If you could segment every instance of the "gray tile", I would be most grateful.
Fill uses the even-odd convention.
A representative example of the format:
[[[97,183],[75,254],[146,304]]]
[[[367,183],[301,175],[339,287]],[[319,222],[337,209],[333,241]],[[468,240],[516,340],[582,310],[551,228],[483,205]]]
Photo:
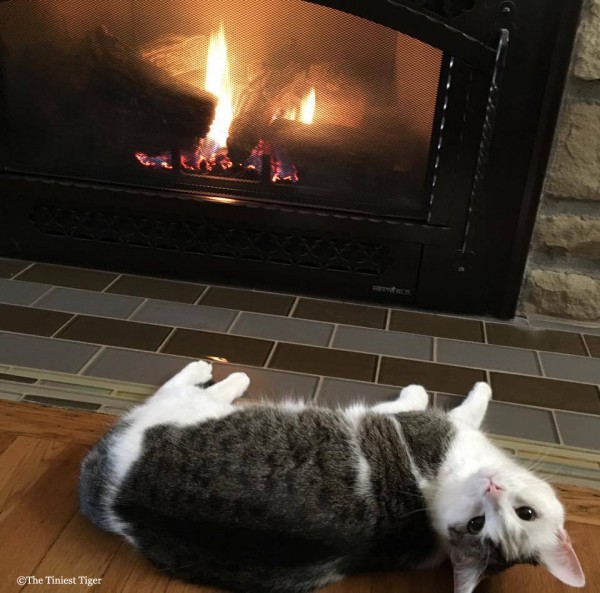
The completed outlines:
[[[0,390],[0,400],[15,401],[20,401],[23,396],[22,394],[8,392]]]
[[[549,353],[541,353],[542,366],[547,377],[596,384],[600,384],[600,359]]]
[[[552,329],[563,331],[600,335],[600,326],[597,324],[593,324],[588,326],[584,325],[578,325],[560,321],[554,321],[549,318],[538,319],[530,316],[529,321],[530,326],[535,328]]]
[[[7,364],[62,372],[75,373],[98,351],[98,347],[90,345],[53,339],[15,334],[0,334],[0,362]]]
[[[343,326],[339,326],[333,342],[333,347],[371,353],[407,358],[426,360],[432,360],[432,338],[428,336],[382,330]]]
[[[226,309],[154,300],[149,300],[132,316],[133,320],[157,324],[193,329],[204,329],[214,331],[226,331],[238,312]]]
[[[4,303],[22,305],[28,305],[45,293],[51,288],[49,285],[26,282],[15,280],[0,279],[0,302]]]
[[[85,371],[83,375],[115,380],[156,386],[160,386],[186,366],[192,359],[181,357],[111,348],[107,348]]]
[[[438,339],[437,350],[437,362],[447,363],[457,365],[497,370],[502,370],[531,375],[541,375],[535,353],[531,351],[522,349],[442,339]]]
[[[318,404],[329,407],[346,406],[358,402],[371,406],[383,401],[390,401],[397,398],[400,390],[399,388],[344,380],[325,378],[319,391],[317,401]]]
[[[560,412],[555,413],[557,422],[564,444],[571,446],[592,449],[600,450],[600,417],[596,416],[589,416]]]
[[[260,399],[271,401],[292,400],[299,399],[307,401],[313,398],[319,378],[313,376],[245,366],[228,364],[213,364],[213,379],[218,382],[233,372],[246,372],[250,379],[250,385],[245,397],[253,400]]]
[[[331,324],[265,315],[245,312],[240,317],[230,333],[238,335],[265,338],[273,340],[320,346],[327,345],[334,326]]]
[[[127,318],[144,299],[134,297],[65,288],[56,288],[38,301],[35,307],[84,314],[118,318]]]
[[[490,402],[482,428],[487,433],[503,436],[507,436],[545,442],[559,443],[558,437],[551,412],[523,406],[507,404],[496,402]],[[444,394],[437,394],[436,399],[437,406],[448,410],[460,404],[465,398]]]

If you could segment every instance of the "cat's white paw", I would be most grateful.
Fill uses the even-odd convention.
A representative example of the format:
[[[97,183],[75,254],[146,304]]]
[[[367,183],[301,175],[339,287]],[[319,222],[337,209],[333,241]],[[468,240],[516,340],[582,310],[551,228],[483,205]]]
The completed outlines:
[[[400,401],[405,401],[411,404],[411,407],[416,410],[421,410],[426,408],[428,404],[428,395],[424,388],[420,385],[412,384],[402,389],[399,396]]]
[[[240,372],[235,372],[228,376],[227,381],[230,386],[238,393],[241,394],[246,391],[250,384],[250,380],[246,373]]]
[[[471,397],[483,400],[488,401],[492,398],[492,391],[490,386],[485,382],[476,382],[473,387],[469,393],[469,397]]]
[[[197,385],[206,383],[212,379],[212,365],[204,360],[199,360],[190,363],[186,366],[183,372],[189,380],[191,384]]]

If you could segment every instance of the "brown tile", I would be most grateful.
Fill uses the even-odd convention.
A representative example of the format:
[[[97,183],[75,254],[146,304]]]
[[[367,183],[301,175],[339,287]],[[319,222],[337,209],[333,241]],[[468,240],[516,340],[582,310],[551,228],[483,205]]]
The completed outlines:
[[[182,329],[178,328],[160,352],[172,354],[202,358],[224,359],[230,362],[260,366],[264,364],[273,345],[271,341],[207,332]]]
[[[0,330],[42,336],[50,336],[70,319],[72,315],[67,313],[10,305],[0,304]]]
[[[600,414],[600,401],[595,386],[550,379],[498,373],[491,373],[491,380],[494,400],[551,408],[596,414]]]
[[[155,351],[163,342],[171,330],[171,328],[129,321],[87,316],[78,316],[56,336],[59,338],[90,343],[131,348],[142,350]]]
[[[118,276],[112,273],[73,267],[62,266],[47,264],[37,264],[19,276],[19,280],[73,288],[92,290],[103,290],[112,281]]]
[[[398,386],[405,386],[413,383],[423,385],[427,390],[455,394],[466,395],[477,381],[486,381],[485,371],[477,369],[469,369],[455,366],[426,362],[383,357],[378,382]]]
[[[503,346],[511,346],[530,349],[579,355],[587,355],[581,337],[578,333],[520,327],[507,324],[486,323],[488,343]]]
[[[17,260],[7,259],[0,258],[0,278],[11,278],[24,269],[28,266],[31,262]]]
[[[174,302],[190,303],[194,303],[204,290],[206,286],[189,283],[178,282],[161,279],[131,276],[122,276],[118,281],[111,285],[107,292]]]
[[[218,287],[211,287],[200,301],[200,304],[210,306],[261,313],[266,313],[278,315],[287,315],[294,301],[294,297],[282,295],[238,289]]]
[[[65,399],[49,397],[33,395],[26,395],[22,401],[40,404],[49,406],[65,408],[72,408],[91,412],[96,411],[100,408],[100,404],[96,404],[92,403],[73,400],[65,400]]]
[[[300,299],[293,316],[299,318],[351,325],[382,329],[385,328],[387,309],[372,307],[365,305],[338,302],[332,301],[309,299]]]
[[[590,352],[591,356],[598,358],[600,358],[600,336],[592,335],[587,335],[587,334],[583,336],[586,342]]]
[[[0,380],[3,381],[17,382],[18,383],[33,384],[37,382],[37,378],[23,376],[19,375],[14,375],[6,373],[0,373]]]
[[[374,380],[377,361],[377,357],[373,355],[309,346],[281,343],[277,347],[269,366],[273,368],[327,376],[370,381]]]
[[[389,329],[396,331],[462,340],[479,342],[483,341],[482,323],[477,320],[473,320],[430,314],[407,311],[393,310],[391,314],[390,326]]]

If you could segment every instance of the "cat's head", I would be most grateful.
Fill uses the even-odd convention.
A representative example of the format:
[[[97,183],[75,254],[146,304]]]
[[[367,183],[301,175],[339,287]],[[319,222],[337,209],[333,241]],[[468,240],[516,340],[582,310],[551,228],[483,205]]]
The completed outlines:
[[[484,417],[491,394],[490,387],[483,383],[476,385],[463,404],[448,413],[458,432],[440,476],[440,486],[436,495],[434,519],[450,554],[454,569],[455,593],[470,593],[485,576],[491,575],[519,563],[541,564],[563,583],[580,588],[585,584],[585,577],[564,526],[564,509],[550,485],[519,465],[490,443],[478,429]]]

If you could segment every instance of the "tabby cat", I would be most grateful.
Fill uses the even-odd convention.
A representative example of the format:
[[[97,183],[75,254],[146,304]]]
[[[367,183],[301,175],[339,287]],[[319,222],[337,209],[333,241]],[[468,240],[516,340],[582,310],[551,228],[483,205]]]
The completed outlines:
[[[175,577],[240,593],[306,593],[356,572],[429,568],[449,557],[454,568],[454,593],[471,593],[483,578],[518,563],[541,564],[565,584],[581,588],[586,580],[564,527],[564,510],[551,487],[494,447],[479,429],[491,397],[489,385],[478,382],[462,404],[448,413],[427,406],[428,397],[422,386],[406,386],[396,400],[369,407],[360,405],[334,410],[296,403],[236,406],[232,403],[248,388],[249,378],[241,372],[213,384],[210,364],[200,361],[191,363],[142,404],[128,413],[98,442],[83,461],[80,479],[80,501],[82,513],[99,528],[124,536],[141,554]]]

